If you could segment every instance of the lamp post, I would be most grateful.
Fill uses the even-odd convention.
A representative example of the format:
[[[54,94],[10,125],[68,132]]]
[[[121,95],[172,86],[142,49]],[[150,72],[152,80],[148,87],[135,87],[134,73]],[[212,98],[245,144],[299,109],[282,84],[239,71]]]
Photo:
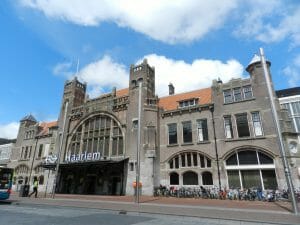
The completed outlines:
[[[284,170],[289,191],[290,190],[292,201],[293,210],[296,215],[298,215],[298,209],[294,191],[293,183],[292,182],[290,169],[287,160],[285,152],[285,148],[282,136],[282,134],[276,109],[274,100],[273,95],[272,87],[271,86],[270,75],[268,71],[265,58],[263,49],[261,47],[260,49],[260,55],[261,61],[263,68],[264,74],[266,81],[268,92],[269,98],[271,103],[271,107],[273,118],[275,123],[275,127],[277,132],[280,148],[280,153],[281,153]]]
[[[139,87],[139,91],[138,106],[138,124],[137,147],[137,151],[136,155],[137,159],[136,176],[136,191],[135,202],[139,204],[140,192],[139,194],[140,188],[139,186],[140,182],[140,153],[141,135],[141,108],[142,102],[141,104],[142,98],[141,99],[142,91],[142,82],[140,82],[138,83]]]
[[[34,150],[33,157],[30,170],[29,179],[29,184],[31,181],[30,182],[32,174],[34,162],[35,161],[35,157],[37,146],[38,140],[38,136],[36,136],[35,139],[36,139],[35,146]]]

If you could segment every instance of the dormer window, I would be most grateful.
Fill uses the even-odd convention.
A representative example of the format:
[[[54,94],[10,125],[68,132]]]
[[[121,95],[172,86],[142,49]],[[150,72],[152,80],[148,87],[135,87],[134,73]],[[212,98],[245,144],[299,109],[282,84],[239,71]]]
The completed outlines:
[[[191,107],[192,106],[198,105],[198,98],[192,98],[194,99],[189,99],[181,101],[179,101],[179,108]]]

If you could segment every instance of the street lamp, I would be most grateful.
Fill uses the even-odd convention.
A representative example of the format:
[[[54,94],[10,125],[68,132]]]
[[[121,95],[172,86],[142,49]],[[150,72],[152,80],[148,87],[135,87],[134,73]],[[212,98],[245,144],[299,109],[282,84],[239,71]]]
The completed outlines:
[[[273,95],[272,87],[271,86],[270,75],[268,71],[265,58],[263,49],[261,47],[260,50],[260,54],[261,62],[263,66],[264,76],[265,76],[268,92],[269,97],[271,104],[271,108],[273,117],[275,124],[276,129],[279,140],[280,147],[280,151],[282,158],[284,170],[288,187],[289,191],[290,190],[292,201],[293,210],[296,215],[298,214],[298,210],[297,203],[295,197],[294,189],[291,177],[291,173],[290,170],[285,153],[285,148],[284,143],[282,138],[282,134],[276,109],[274,100]]]
[[[141,115],[142,97],[141,99],[142,91],[142,82],[140,82],[138,83],[139,87],[139,91],[138,106],[138,124],[137,147],[137,151],[136,155],[137,159],[136,176],[136,186],[135,184],[136,191],[135,202],[139,204],[140,192],[139,194],[140,189],[139,184],[140,186],[140,153],[141,135]]]

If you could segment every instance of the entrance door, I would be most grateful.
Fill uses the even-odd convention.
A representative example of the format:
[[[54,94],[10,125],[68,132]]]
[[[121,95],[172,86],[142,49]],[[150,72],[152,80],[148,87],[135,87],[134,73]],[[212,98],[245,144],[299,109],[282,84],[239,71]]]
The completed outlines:
[[[85,186],[85,190],[86,194],[95,194],[96,179],[96,175],[87,175],[86,180]]]
[[[112,195],[121,195],[121,178],[119,177],[113,177],[112,182]]]

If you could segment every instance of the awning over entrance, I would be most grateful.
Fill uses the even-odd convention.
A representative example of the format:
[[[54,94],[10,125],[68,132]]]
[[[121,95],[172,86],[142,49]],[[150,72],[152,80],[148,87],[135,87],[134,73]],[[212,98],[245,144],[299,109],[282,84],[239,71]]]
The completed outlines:
[[[78,163],[68,163],[60,164],[59,171],[59,183],[57,191],[58,193],[71,194],[82,194],[105,195],[121,195],[125,194],[125,188],[127,173],[125,168],[127,160],[111,161],[113,160],[107,160],[105,161],[94,161],[90,162]]]

